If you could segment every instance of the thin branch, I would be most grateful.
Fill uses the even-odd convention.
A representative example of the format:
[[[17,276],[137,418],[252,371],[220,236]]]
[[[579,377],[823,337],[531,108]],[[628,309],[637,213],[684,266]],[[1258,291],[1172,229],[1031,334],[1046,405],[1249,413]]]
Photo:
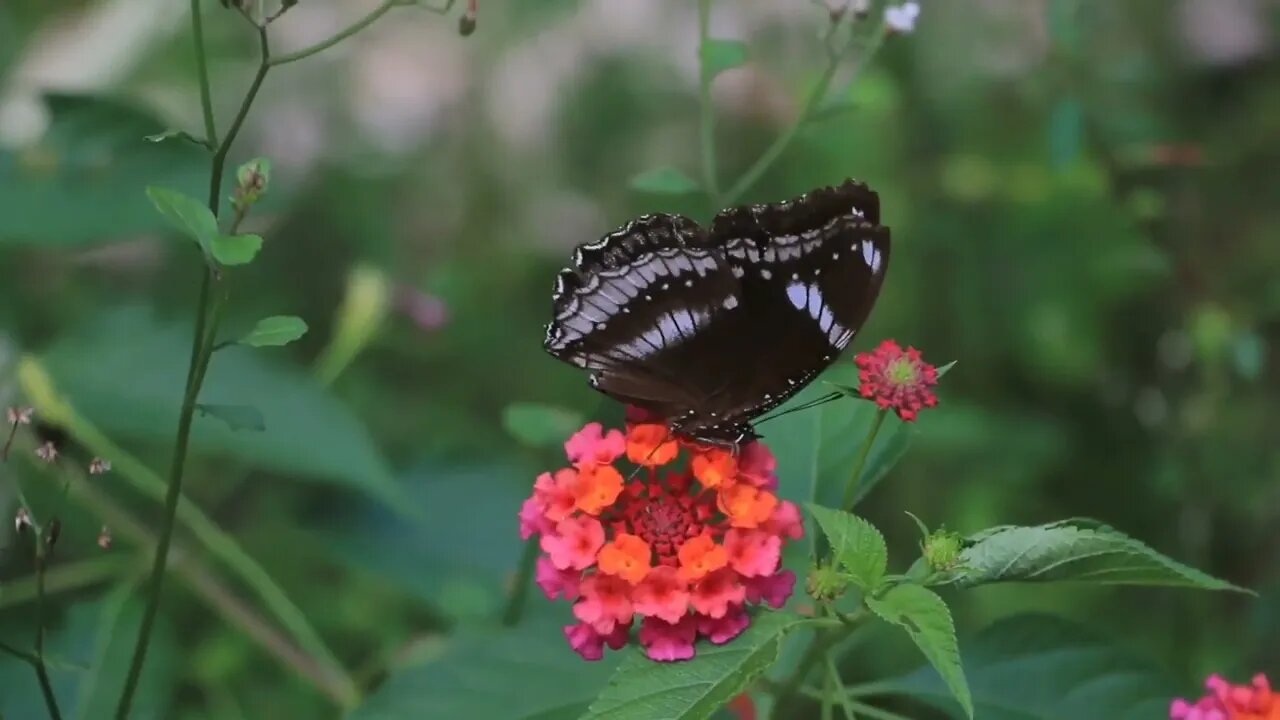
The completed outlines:
[[[48,547],[47,540],[51,537],[45,531],[35,535],[35,545],[34,558],[37,593],[36,600],[34,667],[44,700],[51,720],[61,720],[61,714],[48,673],[45,656],[45,573]],[[50,527],[54,526],[51,522]]]
[[[192,33],[195,50],[202,111],[204,121],[206,145],[210,148],[216,147],[218,141],[214,113],[212,105],[211,92],[205,47],[200,0],[190,0],[190,11],[192,18]]]
[[[531,540],[525,542],[517,572],[509,592],[508,601],[503,613],[502,619],[503,625],[512,626],[519,624],[528,595],[530,582],[534,573],[539,552],[537,541]]]
[[[714,211],[720,207],[720,191],[718,178],[715,139],[715,115],[711,92],[713,76],[709,61],[710,37],[710,13],[712,0],[698,0],[699,54],[700,76],[699,94],[700,102],[700,138],[703,182]]]

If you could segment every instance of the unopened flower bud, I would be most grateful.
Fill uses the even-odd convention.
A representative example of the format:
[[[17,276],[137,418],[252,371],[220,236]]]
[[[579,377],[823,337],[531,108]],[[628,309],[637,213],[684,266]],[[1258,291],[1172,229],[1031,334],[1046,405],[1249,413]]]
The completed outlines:
[[[459,31],[460,35],[465,37],[474,33],[477,25],[478,0],[469,0],[466,10],[459,20]]]
[[[961,535],[941,529],[926,538],[923,544],[923,554],[926,561],[934,571],[946,571],[954,569],[959,562],[964,543]]]
[[[46,531],[45,541],[48,547],[52,548],[57,542],[60,537],[62,528],[62,524],[59,519],[55,518],[50,521]]]
[[[269,159],[260,157],[249,161],[239,167],[237,171],[237,183],[232,200],[237,211],[243,212],[253,205],[267,192],[270,180],[271,170],[271,163]]]
[[[113,541],[113,537],[109,528],[105,525],[103,525],[97,539],[97,543],[100,548],[105,551],[111,548]]]
[[[849,579],[830,565],[819,565],[811,571],[807,581],[807,588],[811,596],[819,600],[831,600],[843,595],[849,584]]]
[[[110,471],[112,467],[110,461],[98,457],[94,457],[91,462],[88,470],[91,475],[101,475]]]

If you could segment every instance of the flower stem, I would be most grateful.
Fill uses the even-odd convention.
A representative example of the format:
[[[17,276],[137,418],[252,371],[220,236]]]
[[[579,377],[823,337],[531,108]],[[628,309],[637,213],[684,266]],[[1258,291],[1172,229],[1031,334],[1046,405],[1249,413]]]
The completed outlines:
[[[878,409],[872,426],[864,441],[852,474],[847,482],[841,503],[840,508],[847,511],[852,511],[854,504],[858,498],[857,493],[865,467],[876,438],[884,422],[888,411],[884,409]]]
[[[712,69],[708,61],[710,37],[709,25],[712,0],[698,0],[700,87],[700,137],[702,172],[705,189],[714,211],[721,206],[717,167],[714,130],[715,126],[715,116],[711,93],[711,87],[713,79]]]
[[[786,150],[804,125],[812,119],[827,95],[840,63],[852,45],[852,40],[842,48],[828,51],[828,62],[808,96],[798,117],[761,155],[721,198],[721,205],[733,205],[763,176]],[[850,86],[856,78],[858,72],[867,65],[881,46],[887,34],[887,28],[882,23],[874,33],[861,58],[853,76],[849,80]],[[829,48],[842,23],[833,20],[824,38],[824,45]]]
[[[840,703],[846,720],[856,720],[856,714],[852,707],[850,699],[846,691],[834,659],[829,653],[825,659],[826,671],[826,676],[831,685],[835,690],[836,699]]]
[[[129,669],[116,712],[116,720],[127,720],[144,664],[162,593],[164,577],[181,495],[182,480],[196,405],[212,353],[226,299],[225,294],[219,294],[211,287],[219,282],[218,269],[206,266],[197,308],[196,332],[193,344],[194,351],[188,370],[188,379],[184,394],[166,492],[163,519],[152,567],[148,597]],[[208,206],[215,217],[219,214],[222,179],[227,156],[270,67],[269,46],[265,27],[258,26],[261,56],[258,70],[231,126],[215,152],[212,162]],[[195,34],[198,20],[192,20]]]
[[[218,141],[214,113],[212,105],[210,84],[207,63],[207,58],[205,49],[200,0],[190,0],[190,10],[192,17],[192,32],[195,49],[197,68],[202,110],[204,121],[206,142],[209,148],[217,146]]]
[[[528,595],[530,582],[534,573],[539,549],[538,541],[530,538],[525,544],[502,618],[503,625],[512,626],[519,624]]]
[[[46,541],[49,536],[42,532],[35,535],[35,568],[37,595],[36,600],[36,634],[33,664],[49,716],[53,720],[61,720],[61,715],[48,673],[44,655],[45,635],[45,597]]]
[[[273,66],[291,63],[319,53],[336,45],[366,28],[396,6],[412,4],[412,0],[384,0],[377,8],[351,25],[325,40],[297,51],[281,55],[271,60],[269,64]]]

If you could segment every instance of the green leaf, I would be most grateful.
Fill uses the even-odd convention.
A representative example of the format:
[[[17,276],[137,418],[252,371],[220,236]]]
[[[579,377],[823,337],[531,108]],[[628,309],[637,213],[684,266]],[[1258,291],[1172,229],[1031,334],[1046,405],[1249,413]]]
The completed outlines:
[[[736,40],[708,39],[700,49],[701,59],[706,72],[713,78],[723,71],[740,66],[747,61],[747,47],[744,42]]]
[[[144,136],[144,140],[153,143],[159,143],[171,140],[180,140],[208,148],[210,147],[206,140],[197,137],[188,132],[174,129],[170,129],[163,132]]]
[[[275,346],[283,346],[297,340],[307,333],[308,327],[307,323],[299,317],[293,316],[272,316],[259,320],[250,332],[238,340],[238,344],[254,347]]]
[[[51,122],[43,137],[33,144],[15,149],[0,149],[0,242],[21,242],[73,245],[108,241],[164,229],[167,221],[156,214],[143,192],[147,184],[170,188],[201,198],[209,183],[208,152],[186,142],[149,142],[144,137],[163,133],[166,126],[148,113],[126,103],[99,97],[52,94],[45,96]]]
[[[213,251],[214,245],[220,235],[216,219],[207,206],[197,200],[172,189],[151,186],[147,188],[146,193],[156,208],[170,223],[174,228],[182,232],[198,244],[208,257]]]
[[[953,621],[945,602],[937,594],[922,586],[902,583],[891,588],[881,596],[867,596],[865,600],[871,610],[886,621],[904,628],[948,687],[969,718],[974,716],[973,704],[961,661]]]
[[[799,616],[784,612],[763,612],[754,617],[751,627],[730,643],[720,646],[699,644],[696,658],[688,662],[660,663],[650,660],[638,649],[632,650],[592,706],[582,720],[701,720],[709,717],[717,710],[746,689],[749,684],[767,670],[778,657],[781,643],[788,633],[810,621]]]
[[[888,555],[884,538],[878,530],[868,522],[852,514],[815,505],[809,503],[807,507],[828,539],[835,559],[858,587],[865,592],[870,592],[879,586],[886,572]]]
[[[228,235],[218,234],[212,242],[212,255],[221,264],[227,266],[235,266],[248,264],[256,257],[263,243],[263,239],[255,234]]]
[[[631,179],[630,184],[631,188],[638,191],[659,194],[675,194],[679,195],[695,193],[700,191],[700,186],[694,181],[682,172],[674,167],[664,166],[638,174]]]
[[[1064,581],[1114,585],[1172,586],[1211,590],[1249,591],[1168,558],[1142,543],[1096,521],[1084,519],[1072,519],[1035,527],[1007,526],[993,528],[968,538],[969,545],[961,554],[959,567],[946,581],[964,587],[1000,582],[1031,582]]]
[[[494,457],[495,463],[459,466],[435,462],[418,466],[399,480],[407,495],[402,502],[421,508],[467,508],[467,512],[431,512],[429,522],[420,522],[384,505],[352,507],[348,521],[323,527],[326,548],[337,560],[363,574],[372,574],[402,591],[429,604],[450,619],[490,620],[501,611],[504,587],[521,553],[517,524],[511,521],[527,498],[536,469],[507,463],[497,464]]]
[[[219,423],[197,422],[191,440],[193,453],[234,457],[261,469],[332,483],[363,492],[398,507],[405,507],[403,493],[365,426],[353,413],[304,372],[266,354],[238,346],[223,350],[212,358],[201,398],[208,404],[257,406],[272,423],[265,432],[235,432]],[[82,330],[66,333],[41,359],[63,394],[72,400],[77,410],[114,439],[168,448],[178,419],[189,358],[191,329],[189,323],[158,325],[146,309],[119,308],[91,318]]]
[[[592,698],[606,682],[617,658],[611,653],[602,662],[586,663],[569,648],[558,623],[527,621],[515,629],[465,629],[450,636],[447,646],[434,657],[393,670],[389,679],[348,716],[348,720],[400,720],[410,718],[509,720],[574,720],[585,711]]]
[[[945,375],[956,365],[957,361],[955,360],[938,367],[937,370],[937,377],[940,379]]]
[[[252,405],[197,404],[196,409],[203,414],[216,418],[224,422],[232,430],[249,430],[262,432],[266,430],[265,420],[260,410]]]
[[[963,662],[970,685],[977,717],[987,720],[1076,720],[1080,718],[1167,718],[1170,699],[1176,696],[1180,687],[1149,663],[1136,659],[1117,644],[1094,634],[1088,629],[1059,618],[1042,615],[1023,615],[1001,620],[965,643]],[[902,677],[874,682],[883,693],[904,695],[958,715],[959,710],[951,699],[951,693],[934,670],[924,666]]]
[[[118,588],[100,600],[72,605],[55,628],[50,630],[46,650],[49,657],[57,659],[48,663],[53,688],[65,718],[83,720],[113,716],[142,616],[142,604],[134,594]],[[171,717],[169,708],[174,689],[177,648],[171,626],[163,615],[152,637],[148,663],[144,669],[135,705],[135,716],[141,718]],[[45,718],[48,714],[30,666],[0,652],[0,716],[16,718]],[[6,621],[0,628],[0,637],[6,639],[29,638],[33,620],[30,614],[17,609],[5,609]]]
[[[536,448],[556,446],[563,443],[584,424],[582,416],[577,412],[564,408],[536,403],[512,403],[503,410],[503,426],[510,435],[525,446]]]

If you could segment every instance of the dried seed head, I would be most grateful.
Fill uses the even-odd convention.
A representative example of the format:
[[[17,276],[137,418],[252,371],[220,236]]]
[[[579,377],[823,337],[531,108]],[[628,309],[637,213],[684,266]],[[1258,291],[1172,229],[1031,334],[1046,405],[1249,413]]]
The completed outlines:
[[[111,548],[113,541],[113,537],[109,528],[105,525],[103,525],[98,536],[97,541],[98,546],[103,550],[108,550]]]
[[[15,527],[15,531],[20,534],[25,532],[30,529],[33,525],[29,512],[26,508],[19,508],[16,513],[14,519]]]
[[[51,463],[57,459],[58,455],[58,450],[52,441],[41,444],[35,451],[36,455],[43,461]]]

